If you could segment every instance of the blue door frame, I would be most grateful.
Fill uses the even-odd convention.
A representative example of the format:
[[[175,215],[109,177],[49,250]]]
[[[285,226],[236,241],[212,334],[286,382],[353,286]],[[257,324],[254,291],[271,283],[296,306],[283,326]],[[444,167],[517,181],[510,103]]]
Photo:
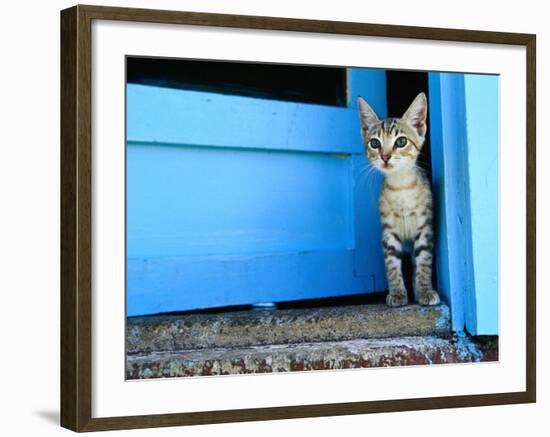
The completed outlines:
[[[438,276],[438,288],[451,307],[453,330],[460,332],[464,330],[473,335],[496,335],[499,331],[498,309],[499,209],[499,164],[498,113],[499,97],[497,76],[453,73],[429,73],[430,103],[430,130],[432,146],[432,167],[434,196],[436,203],[436,261]]]

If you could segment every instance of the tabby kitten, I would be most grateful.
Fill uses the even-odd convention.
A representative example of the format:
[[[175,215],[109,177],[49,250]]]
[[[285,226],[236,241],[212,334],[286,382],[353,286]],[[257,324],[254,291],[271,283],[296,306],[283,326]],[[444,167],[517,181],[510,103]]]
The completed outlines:
[[[417,166],[416,162],[424,142],[426,133],[427,101],[424,93],[420,93],[401,118],[388,118],[381,120],[362,97],[357,98],[361,125],[361,133],[367,157],[372,165],[384,174],[384,181],[380,194],[379,205],[381,217],[383,247],[389,292],[386,301],[388,306],[394,307],[403,306],[409,303],[402,272],[402,256],[405,251],[412,252],[414,268],[414,295],[417,302],[422,305],[437,305],[440,301],[439,295],[432,287],[432,260],[433,240],[432,217],[432,198],[430,184],[422,169]]]

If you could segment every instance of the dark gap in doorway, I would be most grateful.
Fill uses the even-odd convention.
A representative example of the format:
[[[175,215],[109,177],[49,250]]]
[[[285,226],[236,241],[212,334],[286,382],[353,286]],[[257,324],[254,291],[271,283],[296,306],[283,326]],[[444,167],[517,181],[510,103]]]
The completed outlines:
[[[298,300],[281,302],[277,302],[273,308],[267,309],[258,308],[253,305],[237,305],[211,308],[171,312],[150,314],[145,315],[153,317],[161,315],[176,315],[199,314],[213,314],[238,311],[249,311],[255,309],[259,311],[270,311],[288,309],[297,309],[316,308],[336,306],[347,306],[371,304],[381,304],[385,302],[385,293],[369,293],[367,294],[360,294],[343,296],[320,298]],[[128,319],[139,317],[145,316],[130,316]]]
[[[130,83],[172,88],[286,101],[309,103],[343,107],[347,105],[347,78],[346,69],[341,67],[313,66],[267,63],[231,62],[227,61],[145,57],[128,56],[126,60],[127,72],[127,82]]]
[[[387,91],[387,100],[388,116],[393,117],[401,117],[405,112],[414,99],[420,92],[424,92],[429,101],[429,90],[428,73],[424,72],[408,71],[387,71],[386,75]],[[419,166],[425,170],[429,180],[431,180],[432,176],[431,143],[430,138],[430,107],[428,102],[428,128],[424,145],[417,162]],[[403,272],[410,302],[414,302],[413,289],[413,266],[411,256],[405,256],[403,260]],[[435,263],[433,264],[432,277],[433,284],[437,283],[437,276]],[[434,224],[437,223],[435,216],[437,212],[434,208]],[[433,229],[436,236],[437,234],[437,229]]]

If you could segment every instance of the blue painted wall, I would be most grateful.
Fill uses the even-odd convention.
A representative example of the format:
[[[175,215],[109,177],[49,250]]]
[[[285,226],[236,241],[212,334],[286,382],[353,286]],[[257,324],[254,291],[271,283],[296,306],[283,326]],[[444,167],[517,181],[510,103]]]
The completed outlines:
[[[385,285],[375,195],[365,196],[365,190],[376,191],[379,181],[372,179],[365,184],[365,167],[355,103],[357,94],[366,97],[381,115],[385,115],[385,72],[372,70],[350,70],[349,75],[349,107],[343,108],[295,103],[137,85],[127,85],[127,314],[133,315],[231,305],[290,300],[367,292],[383,289]]]

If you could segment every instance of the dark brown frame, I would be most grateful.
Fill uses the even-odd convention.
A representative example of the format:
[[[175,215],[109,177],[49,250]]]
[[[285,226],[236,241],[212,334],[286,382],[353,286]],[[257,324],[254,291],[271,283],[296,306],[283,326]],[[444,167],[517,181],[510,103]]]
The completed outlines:
[[[217,423],[344,415],[536,402],[536,191],[536,119],[536,35],[480,31],[295,19],[104,7],[80,5],[61,11],[61,425],[77,432],[87,431]],[[92,20],[112,20],[306,32],[501,44],[526,46],[527,148],[527,175],[526,296],[527,302],[526,343],[526,391],[506,393],[393,400],[244,409],[209,412],[205,411],[185,413],[98,418],[91,418],[92,393],[91,266],[92,261],[91,182],[91,26]]]

